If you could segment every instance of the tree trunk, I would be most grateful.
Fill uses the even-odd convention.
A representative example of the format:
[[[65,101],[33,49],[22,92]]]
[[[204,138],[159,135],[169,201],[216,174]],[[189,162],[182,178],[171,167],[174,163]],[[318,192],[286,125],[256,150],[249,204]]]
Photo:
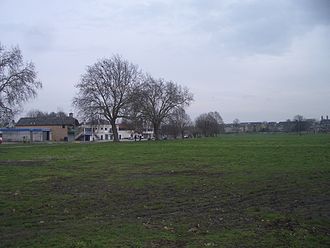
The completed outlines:
[[[159,126],[161,126],[157,123],[153,123],[154,129],[154,134],[155,140],[159,140],[160,139],[159,136]]]
[[[113,142],[114,141],[115,142],[119,142],[118,132],[116,126],[115,121],[111,121],[112,130],[114,138]]]

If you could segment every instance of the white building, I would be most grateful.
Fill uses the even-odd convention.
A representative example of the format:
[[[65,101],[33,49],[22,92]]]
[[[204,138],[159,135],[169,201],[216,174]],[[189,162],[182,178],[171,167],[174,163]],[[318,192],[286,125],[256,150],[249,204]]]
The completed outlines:
[[[79,133],[76,137],[76,140],[85,141],[108,141],[113,140],[113,136],[112,127],[109,121],[105,120],[97,120],[94,122],[89,122],[82,125]],[[127,128],[125,124],[119,123],[121,124],[116,124],[119,140],[133,140],[135,136],[139,137],[139,134],[137,133],[133,130]],[[149,131],[140,135],[145,135],[147,136],[145,138],[153,137],[153,133],[151,130],[147,130]]]

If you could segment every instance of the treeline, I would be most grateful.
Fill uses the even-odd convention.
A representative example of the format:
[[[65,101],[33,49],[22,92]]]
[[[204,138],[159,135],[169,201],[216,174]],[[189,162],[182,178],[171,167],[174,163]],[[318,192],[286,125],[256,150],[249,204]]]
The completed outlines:
[[[183,108],[176,109],[166,118],[164,120],[160,127],[159,133],[162,138],[178,138],[199,137],[203,136],[208,137],[213,137],[218,135],[224,132],[224,123],[222,118],[218,112],[214,112],[204,113],[200,115],[193,122],[190,117]],[[140,121],[139,123],[124,119],[125,126],[129,129],[134,130],[137,132],[141,133],[149,126],[147,122]],[[150,129],[153,130],[153,128]]]

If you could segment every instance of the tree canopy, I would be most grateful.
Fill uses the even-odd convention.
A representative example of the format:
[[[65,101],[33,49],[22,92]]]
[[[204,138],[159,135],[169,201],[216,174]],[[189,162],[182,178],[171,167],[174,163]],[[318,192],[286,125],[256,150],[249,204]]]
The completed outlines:
[[[188,88],[183,87],[171,81],[166,81],[163,79],[155,79],[149,75],[144,78],[145,79],[142,85],[140,86],[139,95],[138,108],[144,118],[152,123],[153,126],[155,139],[159,139],[160,138],[159,134],[160,126],[164,120],[170,116],[176,108],[183,108],[189,105],[193,100],[193,95],[189,92]]]
[[[162,132],[164,132],[167,134],[171,135],[175,138],[176,138],[180,135],[182,139],[183,138],[185,137],[185,131],[186,133],[190,127],[191,129],[192,125],[192,124],[191,120],[189,116],[183,108],[179,107],[179,108],[174,109],[168,118],[167,117],[166,123],[162,128]]]
[[[199,132],[205,136],[215,136],[219,134],[223,131],[223,123],[224,125],[222,118],[219,113],[216,110],[215,112],[211,112],[202,114],[196,118],[195,125]]]
[[[116,120],[121,117],[124,117],[128,107],[132,99],[132,95],[139,82],[140,74],[137,66],[129,62],[118,55],[115,55],[108,59],[104,59],[88,67],[86,73],[82,75],[80,82],[75,86],[79,91],[73,102],[74,106],[78,109],[79,113],[86,119],[90,119],[96,115],[102,115],[109,121],[112,126],[114,141],[118,141],[119,139],[116,127]]]
[[[80,82],[75,86],[78,90],[77,96],[74,98],[73,103],[78,110],[79,115],[84,117],[84,119],[93,119],[93,116],[103,116],[111,123],[115,142],[119,140],[118,134],[116,126],[116,121],[120,118],[124,119],[130,126],[134,126],[138,131],[142,131],[144,123],[151,123],[154,129],[154,137],[159,140],[159,132],[160,126],[163,122],[175,109],[182,108],[189,105],[194,98],[187,88],[181,86],[176,83],[162,79],[155,79],[149,75],[143,75],[136,65],[129,62],[118,55],[115,55],[109,59],[104,59],[88,67],[86,72],[82,76]]]
[[[23,57],[21,51],[18,47],[7,49],[0,44],[0,123],[3,123],[12,119],[17,112],[22,108],[22,104],[37,95],[37,90],[42,87],[42,83],[37,80],[37,73],[34,64],[31,62],[24,62]]]

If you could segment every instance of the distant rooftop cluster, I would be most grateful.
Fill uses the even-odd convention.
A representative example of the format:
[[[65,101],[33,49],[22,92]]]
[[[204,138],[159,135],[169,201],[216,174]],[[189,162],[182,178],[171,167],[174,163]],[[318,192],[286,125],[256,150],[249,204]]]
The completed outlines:
[[[328,116],[324,117],[322,115],[319,121],[314,119],[290,120],[279,122],[246,122],[225,124],[224,129],[225,133],[241,133],[264,132],[312,132],[316,133],[321,132],[330,132],[330,120]]]

